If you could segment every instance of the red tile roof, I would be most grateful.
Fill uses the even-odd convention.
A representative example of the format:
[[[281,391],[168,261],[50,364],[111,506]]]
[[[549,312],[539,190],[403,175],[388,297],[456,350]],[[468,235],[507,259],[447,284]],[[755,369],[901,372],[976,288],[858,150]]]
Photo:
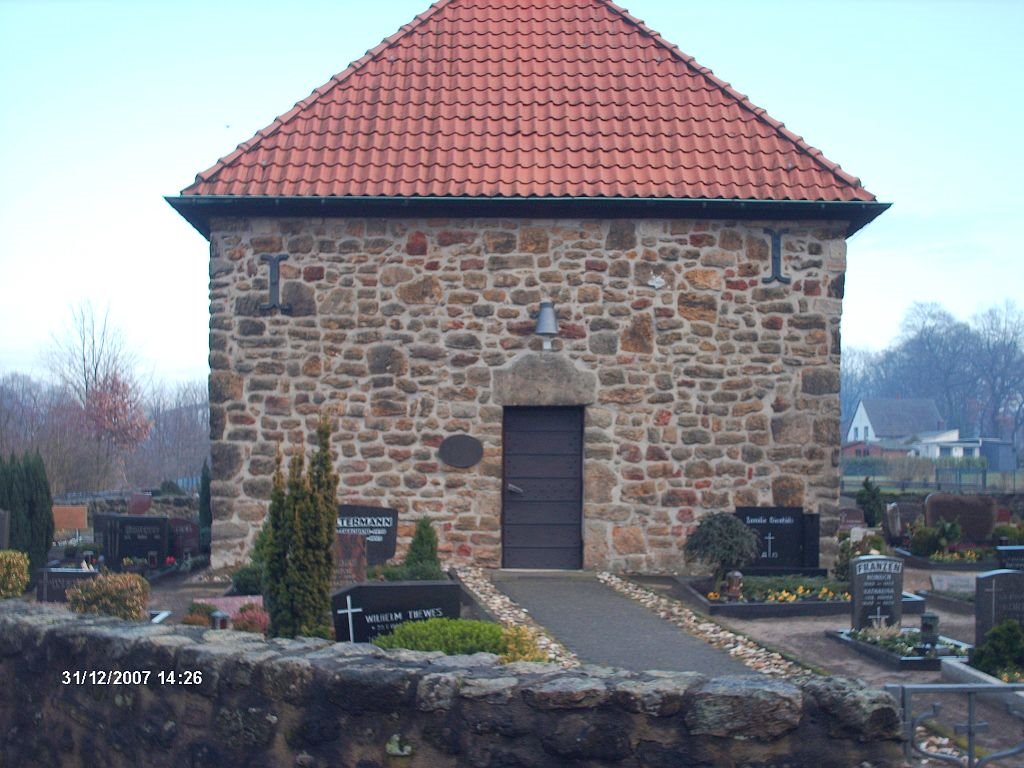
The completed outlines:
[[[182,196],[556,198],[639,198],[795,201],[874,201],[860,183],[698,63],[609,0],[440,0],[197,178]]]

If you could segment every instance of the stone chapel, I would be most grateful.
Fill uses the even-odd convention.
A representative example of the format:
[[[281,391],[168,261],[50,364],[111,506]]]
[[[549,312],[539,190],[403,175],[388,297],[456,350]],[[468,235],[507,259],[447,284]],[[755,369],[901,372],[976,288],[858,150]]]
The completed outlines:
[[[834,534],[838,513],[840,319],[848,237],[887,209],[853,177],[698,63],[610,0],[440,0],[217,163],[169,203],[210,241],[210,379],[214,566],[240,562],[266,516],[276,454],[305,448],[322,413],[333,421],[340,503],[398,509],[400,542],[422,515],[433,519],[446,558],[491,567],[669,570],[682,567],[684,540],[704,515],[743,506],[795,506],[820,516],[822,536]]]

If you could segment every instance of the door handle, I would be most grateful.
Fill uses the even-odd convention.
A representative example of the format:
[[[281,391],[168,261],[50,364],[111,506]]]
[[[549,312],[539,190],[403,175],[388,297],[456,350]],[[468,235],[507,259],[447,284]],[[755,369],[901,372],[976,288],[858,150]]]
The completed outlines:
[[[523,489],[511,483],[507,483],[507,490],[512,493],[517,494],[522,494],[524,493]]]

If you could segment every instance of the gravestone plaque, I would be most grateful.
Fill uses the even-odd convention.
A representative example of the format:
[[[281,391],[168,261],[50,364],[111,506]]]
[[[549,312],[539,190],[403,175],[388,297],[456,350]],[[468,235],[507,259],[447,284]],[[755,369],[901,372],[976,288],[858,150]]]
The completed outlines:
[[[800,574],[807,575],[825,575],[825,571],[819,567],[819,537],[820,523],[818,515],[806,515],[800,507],[738,507],[735,515],[757,532],[760,539],[760,553],[757,559],[742,569],[744,574],[751,575]]]
[[[972,574],[941,574],[937,573],[930,576],[930,582],[932,591],[967,594],[973,594],[975,591],[975,576]]]
[[[352,584],[356,584],[366,580],[366,538],[358,534],[348,534],[336,533],[332,546],[331,590],[335,591]]]
[[[1015,570],[996,570],[979,574],[976,579],[975,604],[975,646],[980,645],[989,631],[995,626],[1007,620],[1012,620],[1024,625],[1024,572]]]
[[[1011,546],[997,546],[996,548],[1001,569],[1024,570],[1024,546]]]
[[[876,555],[869,555],[852,559],[850,566],[852,601],[852,629],[856,630],[877,626],[900,626],[902,609],[903,563],[902,559]]]
[[[442,581],[422,581],[418,582],[371,583],[353,586],[332,595],[332,611],[337,642],[367,642],[376,636],[390,633],[398,624],[409,621],[421,621],[433,618],[460,618],[460,587],[456,582]]]
[[[483,458],[483,445],[478,439],[468,435],[461,434],[450,436],[444,439],[438,449],[438,454],[441,461],[450,466],[461,468],[468,468],[476,465]]]
[[[0,550],[5,550],[9,548],[10,522],[11,513],[8,510],[0,509]]]
[[[67,602],[66,593],[67,589],[82,581],[94,578],[99,575],[99,571],[93,571],[69,568],[44,568],[39,570],[39,577],[36,587],[36,599],[40,602]]]
[[[191,520],[183,518],[170,518],[168,523],[170,530],[170,552],[179,562],[189,557],[198,555],[200,547],[200,533],[198,524]]]
[[[357,534],[366,538],[366,561],[368,565],[382,564],[395,555],[397,539],[397,529],[398,511],[390,508],[348,505],[339,505],[339,512],[337,520],[336,532],[342,534]]]

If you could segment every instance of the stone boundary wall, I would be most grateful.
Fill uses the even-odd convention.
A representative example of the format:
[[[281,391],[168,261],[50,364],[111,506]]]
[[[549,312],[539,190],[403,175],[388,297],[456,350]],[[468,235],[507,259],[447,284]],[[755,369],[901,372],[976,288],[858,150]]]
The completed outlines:
[[[594,667],[564,670],[550,664],[497,664],[493,656],[452,657],[412,652],[385,652],[368,645],[333,644],[315,639],[266,641],[257,635],[192,627],[139,624],[101,617],[81,617],[58,608],[10,600],[0,605],[0,766],[124,767],[350,768],[508,768],[738,766],[742,767],[900,766],[899,715],[892,697],[843,679],[819,678],[797,685],[763,676],[708,678],[695,673],[634,673]],[[149,684],[99,684],[91,679],[62,684],[63,672],[149,671]],[[159,680],[159,672],[189,676],[173,685]]]
[[[561,333],[546,356],[563,358],[595,382],[590,392],[562,405],[585,406],[583,521],[584,567],[655,572],[679,570],[685,538],[704,515],[741,506],[798,506],[822,517],[822,562],[831,563],[838,512],[839,329],[846,263],[845,223],[694,220],[241,218],[212,221],[210,275],[210,381],[214,566],[240,561],[266,516],[276,455],[306,448],[319,414],[332,416],[342,501],[399,509],[399,546],[404,548],[416,518],[429,515],[438,529],[442,555],[489,568],[501,564],[502,406],[553,404],[570,385],[564,379],[540,381],[536,400],[508,401],[501,375],[541,348],[534,331],[540,301],[555,301]],[[482,463],[466,470],[439,462],[436,449],[446,435],[467,432],[485,445]],[[770,231],[782,229],[781,271],[788,282],[773,281]],[[271,260],[279,265],[281,311],[269,307]]]

